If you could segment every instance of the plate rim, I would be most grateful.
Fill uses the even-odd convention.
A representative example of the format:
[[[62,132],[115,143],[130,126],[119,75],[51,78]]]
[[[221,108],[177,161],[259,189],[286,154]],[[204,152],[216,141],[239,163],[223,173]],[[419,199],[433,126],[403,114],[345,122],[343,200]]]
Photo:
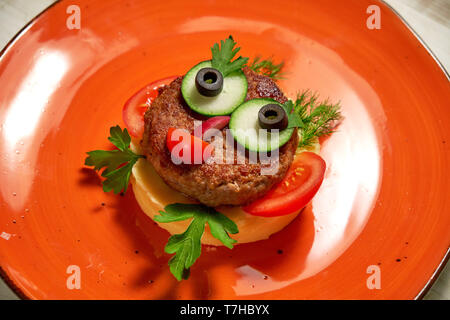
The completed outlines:
[[[445,67],[435,54],[422,38],[405,19],[401,14],[388,3],[384,0],[380,0],[384,5],[394,13],[416,38],[419,42],[426,50],[431,57],[432,57],[446,77],[450,82],[450,77],[448,72]],[[426,295],[437,280],[439,276],[449,261],[450,255],[450,247],[448,247],[446,252],[438,265],[429,279],[425,285],[416,296],[413,300],[421,300]]]
[[[7,43],[0,51],[0,61],[6,53],[13,45],[27,30],[33,23],[45,13],[53,7],[62,1],[61,0],[57,0],[51,4],[34,17],[19,30]],[[12,292],[22,300],[32,300],[33,298],[25,293],[23,289],[18,286],[11,278],[0,263],[0,279],[4,281],[4,282]]]
[[[450,76],[444,65],[442,63],[432,50],[422,38],[414,29],[397,10],[384,0],[377,0],[392,12],[408,29],[412,33],[422,46],[433,59],[450,82]],[[423,288],[420,290],[414,298],[414,300],[421,300],[429,291],[439,277],[442,271],[449,262],[450,256],[450,247],[448,247],[446,252],[435,269]],[[44,14],[63,1],[64,0],[56,0],[34,17],[15,34],[0,51],[0,61],[6,53],[22,35],[26,33],[27,29],[38,19]],[[33,300],[35,298],[25,293],[23,289],[18,286],[11,278],[0,263],[0,277],[8,287],[12,291],[22,300]]]

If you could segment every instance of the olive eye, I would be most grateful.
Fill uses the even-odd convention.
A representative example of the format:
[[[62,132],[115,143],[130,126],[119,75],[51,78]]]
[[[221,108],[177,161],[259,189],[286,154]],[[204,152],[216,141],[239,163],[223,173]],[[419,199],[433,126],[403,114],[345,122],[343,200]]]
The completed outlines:
[[[198,91],[202,96],[212,97],[216,96],[220,94],[223,88],[223,77],[220,71],[216,69],[212,68],[201,68],[198,72],[195,79],[195,84]]]
[[[284,130],[288,125],[288,119],[287,114],[283,107],[276,104],[267,104],[260,109],[258,114],[258,118],[261,128],[269,130],[274,129]]]

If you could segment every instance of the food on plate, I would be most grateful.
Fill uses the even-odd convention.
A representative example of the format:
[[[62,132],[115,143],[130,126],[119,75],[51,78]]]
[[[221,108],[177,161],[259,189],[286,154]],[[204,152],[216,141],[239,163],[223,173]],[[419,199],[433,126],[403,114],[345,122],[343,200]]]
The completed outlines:
[[[166,137],[170,136],[169,128],[175,128],[194,133],[194,120],[208,120],[194,113],[185,103],[180,89],[182,78],[178,78],[162,90],[145,114],[145,130],[141,144],[143,152],[164,181],[173,188],[195,199],[208,206],[215,207],[221,205],[240,205],[247,204],[261,197],[283,178],[293,160],[298,142],[298,135],[291,135],[294,129],[290,129],[285,144],[279,151],[279,169],[277,173],[272,175],[261,175],[261,169],[262,165],[259,161],[255,163],[250,163],[248,153],[243,155],[244,159],[243,163],[237,163],[238,151],[233,139],[226,139],[227,130],[223,128],[223,149],[217,148],[216,152],[223,152],[223,157],[232,158],[230,163],[208,163],[193,165],[183,165],[175,164],[171,159],[172,155],[167,148]],[[249,84],[247,95],[248,101],[255,101],[254,97],[260,97],[257,86],[264,82],[265,94],[282,102],[287,101],[273,81],[257,74],[249,69],[245,69],[246,80]],[[233,122],[240,123],[247,121],[234,121],[233,116],[241,111],[242,105],[236,111],[231,114],[230,129]]]
[[[223,115],[228,115],[245,100],[247,92],[248,83],[243,71],[241,70],[236,71],[224,77],[214,77],[216,73],[206,72],[203,75],[202,80],[199,85],[197,74],[201,75],[206,70],[211,69],[211,62],[205,61],[192,68],[183,78],[181,82],[181,90],[183,97],[183,102],[189,106],[194,111],[200,114],[208,116]],[[222,86],[218,86],[217,90],[207,90],[207,86],[211,87],[219,84],[222,78]],[[211,76],[210,80],[207,76]],[[210,81],[215,80],[214,83]],[[217,70],[216,72],[220,74]]]
[[[271,99],[263,98],[257,98],[245,102],[232,114],[229,125],[231,131],[237,142],[244,146],[250,151],[256,152],[265,151],[271,151],[274,149],[280,149],[281,153],[287,148],[281,148],[289,142],[294,143],[294,148],[290,151],[294,155],[298,144],[298,137],[296,127],[289,127],[288,123],[287,114],[282,104]],[[249,130],[254,127],[265,129],[269,132],[274,129],[279,130],[279,134],[275,136],[271,135],[260,134],[258,130]],[[286,122],[283,126],[283,121]],[[284,176],[285,172],[281,175]],[[288,166],[290,166],[291,160]]]
[[[133,95],[123,107],[123,117],[127,128],[111,127],[109,141],[118,149],[89,151],[84,164],[102,172],[104,192],[125,193],[131,180],[137,202],[147,215],[171,234],[164,252],[175,255],[169,260],[170,270],[178,280],[187,279],[191,267],[200,256],[202,245],[223,245],[231,249],[236,244],[262,240],[281,230],[294,219],[316,194],[324,179],[326,163],[318,154],[320,148],[318,137],[331,134],[342,118],[339,105],[320,100],[308,90],[300,92],[294,100],[288,99],[275,82],[281,78],[283,63],[275,64],[271,59],[263,60],[257,56],[250,64],[248,58],[236,57],[239,49],[231,36],[211,47],[212,59],[195,64],[183,77],[172,77],[150,84]]]

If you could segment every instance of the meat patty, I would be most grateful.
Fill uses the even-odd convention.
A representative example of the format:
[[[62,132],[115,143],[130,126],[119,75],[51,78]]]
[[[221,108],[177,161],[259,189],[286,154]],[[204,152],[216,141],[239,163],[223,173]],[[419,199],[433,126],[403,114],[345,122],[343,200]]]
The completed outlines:
[[[297,130],[295,130],[290,140],[279,149],[278,170],[274,175],[263,175],[260,170],[268,164],[254,163],[250,163],[249,154],[245,154],[245,163],[236,161],[238,153],[235,147],[230,149],[229,143],[224,138],[224,154],[231,149],[235,160],[233,164],[206,163],[197,165],[175,165],[171,160],[171,156],[166,144],[167,131],[171,127],[187,130],[192,133],[194,129],[194,120],[205,120],[205,117],[194,112],[188,107],[181,94],[182,77],[179,77],[163,89],[145,113],[145,131],[141,144],[145,155],[165,182],[173,188],[209,206],[230,205],[242,205],[247,204],[265,195],[276,183],[280,182],[285,175],[293,160],[298,142]],[[243,69],[248,82],[248,89],[246,100],[257,98],[271,98],[281,103],[286,103],[287,99],[271,78],[257,74],[247,67]]]

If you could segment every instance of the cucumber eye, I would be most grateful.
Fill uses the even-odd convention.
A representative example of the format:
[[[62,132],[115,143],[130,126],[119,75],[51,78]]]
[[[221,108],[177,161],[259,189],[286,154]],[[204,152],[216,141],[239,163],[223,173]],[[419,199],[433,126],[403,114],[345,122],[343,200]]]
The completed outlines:
[[[202,96],[212,97],[216,96],[220,94],[223,88],[223,77],[220,71],[216,69],[212,68],[201,68],[198,72],[195,79],[195,84],[198,91]]]
[[[260,109],[258,113],[258,118],[261,128],[269,130],[274,129],[284,130],[288,125],[288,118],[286,112],[283,107],[276,104],[267,104]]]

